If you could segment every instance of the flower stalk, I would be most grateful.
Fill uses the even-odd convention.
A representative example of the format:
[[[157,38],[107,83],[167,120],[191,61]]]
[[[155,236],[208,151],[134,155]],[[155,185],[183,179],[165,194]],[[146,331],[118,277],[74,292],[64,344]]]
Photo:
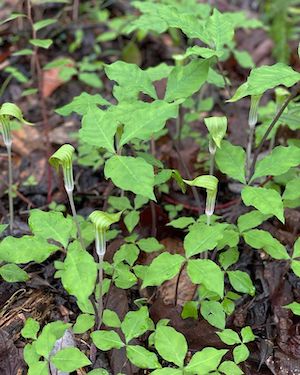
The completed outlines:
[[[98,328],[96,329],[100,328],[102,322],[103,308],[103,272],[103,263],[104,257],[106,250],[106,233],[110,226],[114,223],[118,222],[121,216],[122,212],[111,214],[101,211],[94,211],[90,214],[89,218],[95,227],[95,246],[98,259],[99,268],[98,269],[98,276],[99,296],[97,300]]]
[[[258,109],[260,100],[262,95],[252,95],[251,97],[251,101],[248,120],[249,132],[249,136],[247,146],[247,160],[246,162],[247,176],[249,179],[251,161],[252,149],[254,135],[255,129],[255,125],[257,124],[258,116]]]
[[[75,150],[73,146],[69,144],[65,144],[58,149],[49,159],[49,163],[58,171],[60,166],[62,167],[64,180],[64,185],[69,201],[73,218],[77,229],[77,234],[81,245],[84,250],[85,246],[82,236],[77,214],[73,196],[74,186],[73,169],[72,160],[73,154]]]
[[[8,186],[9,208],[9,226],[11,234],[13,229],[14,216],[13,197],[13,184],[12,161],[12,145],[11,122],[11,118],[14,118],[18,120],[22,123],[31,124],[25,121],[23,117],[22,112],[19,107],[12,103],[7,102],[3,104],[0,108],[0,126],[1,126],[4,143],[6,147],[8,156]]]

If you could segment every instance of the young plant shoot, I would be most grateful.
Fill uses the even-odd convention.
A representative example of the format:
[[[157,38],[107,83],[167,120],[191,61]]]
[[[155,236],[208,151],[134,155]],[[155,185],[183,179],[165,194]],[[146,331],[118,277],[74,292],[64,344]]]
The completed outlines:
[[[49,158],[49,162],[56,170],[58,173],[60,165],[62,167],[64,179],[64,183],[65,189],[67,193],[72,213],[77,229],[78,237],[81,244],[82,248],[85,248],[76,211],[73,197],[74,183],[73,174],[72,157],[75,150],[73,146],[69,144],[64,144]]]
[[[19,107],[12,103],[6,103],[3,104],[0,108],[0,124],[3,137],[4,143],[6,147],[8,156],[8,185],[9,207],[9,224],[10,232],[14,231],[13,230],[14,213],[13,202],[13,187],[12,164],[12,155],[11,151],[12,147],[11,122],[11,118],[14,118],[18,120],[22,123],[31,124],[25,121],[23,117],[22,112]]]
[[[227,119],[224,115],[223,117],[213,117],[205,118],[204,121],[209,133],[209,143],[210,163],[209,174],[212,175],[214,174],[215,155],[217,146],[219,149],[221,146],[221,142],[225,135],[227,130]]]
[[[106,250],[106,233],[110,226],[115,223],[119,221],[123,211],[116,213],[112,214],[97,210],[92,212],[89,216],[89,218],[95,227],[95,243],[96,251],[98,258],[99,267],[98,276],[99,293],[98,304],[98,328],[100,328],[102,319],[103,309],[102,289],[103,277],[103,271],[102,266],[104,257]]]

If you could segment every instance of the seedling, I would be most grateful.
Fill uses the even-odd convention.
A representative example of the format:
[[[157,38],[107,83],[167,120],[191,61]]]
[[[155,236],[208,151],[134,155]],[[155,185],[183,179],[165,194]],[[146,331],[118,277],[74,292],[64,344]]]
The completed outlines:
[[[2,129],[3,139],[7,150],[8,158],[8,184],[9,206],[9,224],[10,232],[12,232],[13,228],[14,215],[13,200],[13,186],[12,165],[12,157],[11,152],[12,146],[11,123],[11,118],[15,118],[21,122],[30,124],[24,120],[23,115],[19,107],[12,103],[4,103],[0,109],[0,124]]]
[[[102,268],[104,256],[106,251],[106,233],[110,226],[114,223],[119,222],[122,212],[122,211],[114,214],[110,214],[102,211],[97,210],[92,212],[89,217],[89,218],[95,227],[95,243],[96,251],[98,258],[99,265],[98,276],[99,289],[98,308],[98,328],[100,328],[102,319],[103,309],[102,289],[103,279],[103,268]]]
[[[74,186],[73,172],[72,159],[73,154],[75,150],[73,146],[69,144],[65,144],[60,147],[49,159],[49,163],[58,171],[60,166],[61,166],[63,170],[64,182],[65,189],[67,193],[72,213],[77,229],[78,237],[80,241],[82,248],[84,248],[84,242],[82,236],[78,219],[74,202],[73,194]]]

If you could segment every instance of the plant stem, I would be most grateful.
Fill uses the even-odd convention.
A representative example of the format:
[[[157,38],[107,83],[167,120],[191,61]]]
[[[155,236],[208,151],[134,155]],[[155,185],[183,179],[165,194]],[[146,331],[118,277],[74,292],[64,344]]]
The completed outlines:
[[[100,329],[102,323],[103,307],[103,301],[102,294],[103,290],[102,286],[103,282],[103,271],[102,267],[103,261],[103,256],[99,257],[99,266],[98,275],[99,293],[99,297],[97,302],[98,306],[97,305],[98,315],[98,325],[97,329]]]
[[[247,179],[248,179],[250,175],[251,161],[252,148],[254,133],[255,127],[250,127],[249,130],[249,135],[247,147],[246,165],[246,169]]]
[[[98,320],[98,324],[97,329],[100,329],[102,323],[103,307],[102,287],[103,281],[103,261],[106,248],[105,230],[96,230],[96,236],[95,240],[96,244],[96,250],[98,257],[98,263],[99,267],[98,274],[99,296],[97,302]]]
[[[11,145],[6,145],[7,149],[8,157],[8,182],[9,186],[8,186],[9,206],[9,222],[10,232],[12,235],[13,227],[14,216],[13,197],[13,193],[12,189],[13,185],[12,170],[12,160]]]
[[[253,158],[250,169],[249,180],[249,182],[254,174],[255,166],[259,155],[263,145],[268,136],[278,121],[284,111],[287,107],[290,102],[298,95],[300,86],[300,83],[297,83],[292,90],[292,91],[289,97],[287,98],[282,106],[275,116],[264,135],[254,153]]]
[[[215,153],[210,153],[210,163],[209,174],[212,175],[214,174],[214,169],[215,157]]]
[[[85,249],[85,247],[81,232],[79,223],[78,219],[74,202],[73,195],[73,191],[68,191],[67,189],[67,193],[71,209],[73,217],[77,230],[78,237],[80,242],[83,249]]]

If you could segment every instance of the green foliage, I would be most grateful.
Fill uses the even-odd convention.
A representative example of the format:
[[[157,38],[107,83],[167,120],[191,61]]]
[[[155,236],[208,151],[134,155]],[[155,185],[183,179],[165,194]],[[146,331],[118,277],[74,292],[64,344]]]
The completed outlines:
[[[230,177],[241,182],[242,183],[246,183],[245,174],[245,168],[246,154],[244,150],[239,146],[232,145],[230,142],[224,140],[221,142],[221,146],[216,152],[216,163],[221,172],[225,173]]]
[[[284,223],[284,219],[283,204],[282,199],[280,195],[276,190],[258,187],[252,187],[248,186],[243,188],[242,193],[242,198],[245,205],[249,206],[253,206],[263,214],[268,215],[272,214],[276,216],[280,221]]]

